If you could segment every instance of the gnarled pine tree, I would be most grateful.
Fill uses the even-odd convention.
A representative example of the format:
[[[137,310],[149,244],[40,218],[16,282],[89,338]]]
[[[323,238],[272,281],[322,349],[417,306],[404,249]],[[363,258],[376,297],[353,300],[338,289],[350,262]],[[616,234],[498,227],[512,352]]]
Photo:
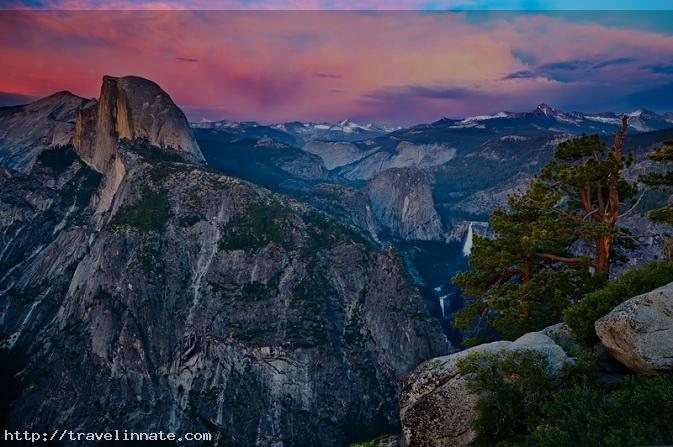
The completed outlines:
[[[618,234],[617,224],[622,203],[634,195],[635,189],[622,178],[622,170],[632,162],[632,157],[622,155],[623,139],[628,126],[625,116],[612,146],[608,149],[598,136],[583,136],[560,143],[554,157],[532,181],[524,195],[509,197],[509,209],[494,210],[490,219],[495,238],[475,237],[470,263],[471,270],[457,275],[454,280],[472,300],[454,316],[454,324],[469,333],[468,343],[484,341],[491,327],[502,337],[513,338],[525,332],[539,329],[559,321],[562,310],[570,303],[580,300],[586,292],[608,277],[614,242]]]

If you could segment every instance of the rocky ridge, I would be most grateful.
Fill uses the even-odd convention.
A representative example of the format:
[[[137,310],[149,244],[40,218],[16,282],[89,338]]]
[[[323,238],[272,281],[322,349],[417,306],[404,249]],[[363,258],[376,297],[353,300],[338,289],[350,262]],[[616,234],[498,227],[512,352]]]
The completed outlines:
[[[52,95],[27,105],[0,108],[0,164],[22,172],[30,172],[39,154],[46,149],[65,146],[72,143],[74,129],[79,110],[92,102],[64,91]]]

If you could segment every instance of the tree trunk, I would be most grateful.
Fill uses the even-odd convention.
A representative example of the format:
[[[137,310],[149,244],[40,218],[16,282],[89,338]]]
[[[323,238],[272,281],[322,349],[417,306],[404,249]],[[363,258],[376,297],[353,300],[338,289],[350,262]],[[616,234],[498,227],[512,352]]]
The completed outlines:
[[[609,273],[610,261],[610,253],[612,241],[611,237],[607,236],[600,236],[596,241],[596,273],[603,275],[607,277]]]
[[[618,183],[620,175],[618,168],[610,174],[608,200],[607,206],[604,210],[603,223],[607,224],[612,230],[615,226],[619,216],[619,209],[620,201],[618,189]],[[603,275],[607,278],[609,274],[612,238],[611,236],[601,236],[596,241],[596,273]],[[618,162],[621,161],[623,140],[628,128],[628,118],[625,114],[622,118],[622,126],[616,134],[614,144],[609,154]]]

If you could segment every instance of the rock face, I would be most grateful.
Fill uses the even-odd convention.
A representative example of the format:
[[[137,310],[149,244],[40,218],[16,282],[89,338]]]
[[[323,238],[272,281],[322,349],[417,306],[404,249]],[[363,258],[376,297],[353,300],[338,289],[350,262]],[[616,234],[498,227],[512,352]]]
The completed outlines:
[[[442,224],[434,206],[430,184],[426,175],[423,171],[411,168],[387,170],[378,175],[368,184],[367,193],[373,214],[382,226],[393,235],[409,240],[441,240],[443,235]]]
[[[23,172],[29,172],[40,153],[49,148],[64,146],[72,143],[73,132],[78,111],[90,101],[76,96],[68,92],[60,92],[27,105],[0,108],[0,164],[7,167]]]
[[[123,87],[108,77],[96,109],[114,112],[110,121],[87,109],[80,118],[77,146],[44,151],[28,174],[6,169],[0,170],[0,293],[4,298],[0,326],[0,373],[10,379],[12,405],[4,421],[8,428],[35,430],[64,425],[98,432],[120,427],[136,431],[211,432],[217,445],[295,446],[302,445],[340,446],[358,438],[393,431],[398,423],[397,398],[400,380],[423,360],[451,350],[437,322],[425,313],[420,295],[408,279],[394,251],[375,246],[356,231],[299,202],[254,185],[204,169],[194,152],[158,150],[162,126],[151,127],[141,113],[153,107],[140,107],[134,98],[111,97],[130,93],[134,79]],[[104,188],[111,170],[107,156],[124,169],[104,209],[93,210],[91,199]],[[136,129],[160,129],[151,138]]]
[[[201,163],[203,157],[186,118],[182,112],[159,86],[153,82],[139,77],[131,76],[119,78],[104,76],[99,101],[83,110],[78,116],[74,139],[75,147],[82,158],[100,172],[106,171],[110,161],[114,156],[119,140],[124,139],[131,141],[138,139],[147,140],[151,145],[163,148],[169,148],[173,152],[178,154],[186,161]]]
[[[74,146],[80,157],[97,171],[103,174],[103,183],[96,198],[96,208],[99,213],[107,210],[125,174],[125,169],[118,156],[118,146],[121,140],[133,142],[141,140],[145,143],[166,151],[182,160],[195,163],[202,163],[204,159],[187,120],[182,112],[159,86],[153,82],[139,77],[131,76],[120,78],[104,76],[99,100],[82,109],[78,115],[73,140]]]
[[[457,152],[452,146],[443,143],[417,144],[407,141],[401,141],[392,148],[383,148],[376,146],[368,149],[367,155],[341,168],[340,173],[346,178],[353,180],[368,180],[374,177],[379,173],[392,168],[402,168],[407,167],[426,168],[441,165],[453,159]]]
[[[478,397],[467,390],[467,379],[460,372],[457,365],[458,361],[474,353],[490,353],[495,354],[516,351],[535,351],[543,354],[547,357],[551,371],[558,371],[567,363],[572,361],[559,346],[549,337],[558,331],[558,327],[552,327],[547,330],[525,334],[514,342],[500,341],[481,345],[450,355],[429,360],[422,364],[405,380],[400,401],[400,415],[402,427],[401,445],[411,447],[457,447],[470,445],[477,435],[473,427],[477,416]]]
[[[646,374],[652,374],[673,370],[673,283],[630,299],[616,307],[608,314],[594,323],[596,332],[601,341],[613,357],[633,371]]]

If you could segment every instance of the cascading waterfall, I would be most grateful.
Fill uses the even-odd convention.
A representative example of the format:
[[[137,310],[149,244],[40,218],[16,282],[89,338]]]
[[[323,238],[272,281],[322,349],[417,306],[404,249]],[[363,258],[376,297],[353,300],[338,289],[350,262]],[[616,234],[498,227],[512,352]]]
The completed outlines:
[[[469,224],[466,238],[462,251],[463,256],[470,256],[473,244],[473,222],[470,222]]]
[[[446,318],[445,300],[447,299],[449,295],[443,295],[438,298],[441,311],[442,318]]]

